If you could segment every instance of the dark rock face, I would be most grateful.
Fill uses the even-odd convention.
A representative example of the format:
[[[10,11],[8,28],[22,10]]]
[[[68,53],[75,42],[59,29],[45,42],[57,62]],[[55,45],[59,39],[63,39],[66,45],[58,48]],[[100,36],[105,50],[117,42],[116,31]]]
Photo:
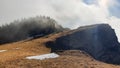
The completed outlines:
[[[120,45],[117,38],[115,33],[113,29],[107,24],[96,24],[98,25],[93,25],[89,26],[81,27],[77,29],[72,33],[65,36],[63,36],[59,38],[55,39],[57,40],[53,42],[48,42],[47,45],[49,47],[53,50],[51,51],[54,52],[60,50],[82,50],[88,53],[96,59],[102,61],[109,63],[118,64],[120,64]]]

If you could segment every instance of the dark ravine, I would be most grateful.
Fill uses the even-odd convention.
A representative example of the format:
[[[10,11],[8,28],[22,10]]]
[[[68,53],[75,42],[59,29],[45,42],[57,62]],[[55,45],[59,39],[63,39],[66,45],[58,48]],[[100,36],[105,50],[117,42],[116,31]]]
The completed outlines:
[[[59,50],[82,50],[88,53],[96,59],[107,63],[118,64],[120,64],[120,45],[118,41],[117,37],[114,31],[114,29],[112,29],[110,25],[106,24],[97,24],[95,25],[80,27],[72,32],[72,33],[65,36],[60,37],[56,39],[57,40],[53,42],[49,42],[45,43],[47,44],[46,46],[51,48],[52,52],[55,52]]]

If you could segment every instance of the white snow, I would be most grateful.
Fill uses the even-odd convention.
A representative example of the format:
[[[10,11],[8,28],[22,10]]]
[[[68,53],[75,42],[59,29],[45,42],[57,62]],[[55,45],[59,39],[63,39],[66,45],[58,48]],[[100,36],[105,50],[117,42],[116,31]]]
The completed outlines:
[[[8,50],[0,50],[0,52],[4,52]]]
[[[55,53],[49,53],[51,54],[46,54],[35,56],[25,57],[28,59],[33,59],[42,60],[51,58],[55,58],[59,57],[59,55]]]
[[[14,50],[20,50],[22,48],[11,48]]]
[[[21,49],[19,48],[14,48],[17,49]]]
[[[12,48],[18,50],[21,48]]]

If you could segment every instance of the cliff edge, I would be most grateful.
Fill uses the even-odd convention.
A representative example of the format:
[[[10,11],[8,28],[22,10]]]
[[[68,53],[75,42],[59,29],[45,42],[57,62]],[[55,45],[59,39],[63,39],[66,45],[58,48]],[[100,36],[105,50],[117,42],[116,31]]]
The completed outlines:
[[[119,43],[116,35],[114,29],[112,29],[110,25],[106,24],[97,24],[95,25],[80,27],[79,28],[72,31],[70,31],[72,32],[68,34],[58,38],[53,42],[50,42],[52,41],[45,43],[47,44],[46,46],[51,48],[51,51],[54,52],[62,50],[82,50],[88,53],[96,59],[104,62],[115,64],[120,64],[120,43]]]

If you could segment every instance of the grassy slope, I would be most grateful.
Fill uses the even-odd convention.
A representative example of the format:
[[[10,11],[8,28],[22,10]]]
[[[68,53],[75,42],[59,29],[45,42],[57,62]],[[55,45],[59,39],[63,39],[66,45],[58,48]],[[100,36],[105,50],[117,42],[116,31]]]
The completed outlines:
[[[2,45],[0,46],[0,50],[8,50],[8,51],[0,53],[0,68],[120,68],[120,66],[112,65],[100,62],[95,60],[89,56],[84,53],[77,51],[67,51],[63,53],[60,53],[61,56],[59,58],[51,59],[47,59],[42,61],[38,60],[28,60],[24,58],[27,56],[38,55],[48,53],[50,52],[50,49],[45,47],[45,42],[55,40],[55,38],[62,36],[60,35],[64,35],[68,34],[68,32],[64,32],[62,33],[55,34],[53,35],[49,35],[49,36],[36,39],[27,41],[22,41],[14,43]],[[15,49],[18,48],[20,49]]]

